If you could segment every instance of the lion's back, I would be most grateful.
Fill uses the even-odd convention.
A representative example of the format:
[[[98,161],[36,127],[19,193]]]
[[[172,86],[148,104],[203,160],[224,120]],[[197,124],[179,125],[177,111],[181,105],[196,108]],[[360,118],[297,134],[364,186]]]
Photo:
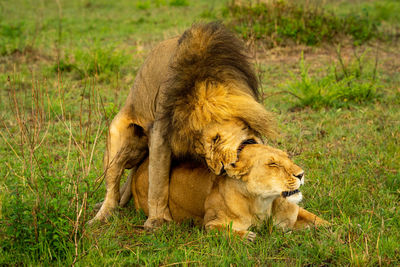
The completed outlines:
[[[136,118],[137,124],[141,126],[146,130],[149,124],[155,120],[155,112],[157,108],[160,108],[159,101],[162,101],[160,91],[162,91],[171,77],[169,64],[174,54],[178,44],[178,36],[161,42],[155,47],[154,47],[137,73],[134,84],[130,92],[125,105]]]

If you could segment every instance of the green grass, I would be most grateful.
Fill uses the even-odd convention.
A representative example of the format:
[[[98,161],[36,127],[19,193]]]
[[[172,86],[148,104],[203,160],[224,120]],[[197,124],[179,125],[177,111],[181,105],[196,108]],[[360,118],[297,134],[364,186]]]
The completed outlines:
[[[351,38],[354,44],[362,44],[374,38],[384,38],[388,39],[391,35],[385,31],[380,32],[378,29],[382,21],[392,14],[389,10],[389,6],[398,7],[395,2],[382,4],[375,3],[375,6],[370,6],[354,12],[345,14],[340,16],[326,9],[317,2],[298,3],[298,1],[275,1],[259,2],[255,3],[242,1],[239,4],[234,1],[224,10],[224,14],[230,18],[230,23],[235,30],[245,39],[250,39],[263,40],[270,47],[294,44],[319,45],[324,42],[335,43],[339,42],[344,37]]]
[[[248,243],[226,233],[208,233],[189,222],[182,225],[172,223],[153,233],[143,231],[144,214],[135,212],[132,204],[116,213],[109,222],[89,227],[85,223],[94,216],[93,206],[104,197],[105,189],[102,179],[102,162],[107,126],[122,105],[133,83],[137,71],[152,47],[159,41],[181,33],[195,21],[221,19],[228,23],[233,19],[224,12],[231,2],[211,1],[104,1],[44,1],[32,2],[17,0],[0,7],[0,178],[0,265],[169,265],[298,265],[400,265],[400,213],[398,205],[400,198],[400,106],[398,44],[394,39],[377,41],[355,48],[348,44],[349,37],[344,37],[339,58],[335,48],[325,43],[318,48],[292,46],[263,51],[264,39],[255,44],[257,67],[263,82],[266,108],[276,113],[282,136],[270,144],[289,152],[306,173],[303,206],[332,223],[332,227],[295,232],[284,232],[267,224],[256,230],[258,237],[255,243]],[[339,17],[349,14],[364,16],[360,6],[368,12],[368,17],[379,22],[378,32],[399,27],[397,12],[399,6],[396,1],[336,1],[328,0],[326,9]]]
[[[332,107],[338,108],[347,107],[352,104],[363,104],[366,102],[374,101],[378,98],[379,84],[377,76],[377,57],[374,63],[371,67],[371,62],[365,62],[362,56],[358,57],[354,59],[346,65],[345,65],[339,51],[338,58],[338,63],[328,67],[327,73],[322,77],[314,77],[310,76],[308,66],[305,64],[303,54],[300,61],[300,79],[295,78],[293,82],[289,82],[286,86],[288,90],[285,90],[297,99],[296,105],[300,107],[308,106],[313,108]]]
[[[90,77],[97,76],[100,81],[109,78],[117,73],[118,74],[122,74],[132,68],[132,64],[128,64],[132,61],[132,57],[120,50],[116,50],[112,47],[108,48],[96,47],[88,51],[82,50],[76,50],[73,54],[72,52],[68,53],[56,63],[52,67],[52,71],[56,73],[60,72],[63,73],[71,73],[78,79],[82,79],[85,77]],[[69,54],[72,54],[71,59]]]

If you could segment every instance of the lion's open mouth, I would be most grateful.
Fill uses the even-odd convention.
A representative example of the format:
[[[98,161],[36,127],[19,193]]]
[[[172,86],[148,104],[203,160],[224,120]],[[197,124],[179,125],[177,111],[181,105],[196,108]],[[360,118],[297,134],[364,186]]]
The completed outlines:
[[[291,196],[300,192],[300,190],[298,189],[291,191],[286,191],[282,192],[282,196],[286,198],[287,197]]]
[[[256,142],[254,139],[247,139],[243,141],[239,146],[237,150],[237,158],[239,158],[240,153],[246,145],[253,144],[257,144],[257,140]]]

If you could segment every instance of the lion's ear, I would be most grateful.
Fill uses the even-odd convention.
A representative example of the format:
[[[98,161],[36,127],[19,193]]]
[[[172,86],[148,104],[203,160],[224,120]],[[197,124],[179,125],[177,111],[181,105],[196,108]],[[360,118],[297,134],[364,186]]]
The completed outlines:
[[[272,113],[265,110],[264,106],[259,103],[250,97],[242,96],[233,96],[231,100],[231,105],[234,111],[234,116],[244,121],[251,128],[257,132],[267,137],[272,138],[277,137],[276,123],[273,117]]]

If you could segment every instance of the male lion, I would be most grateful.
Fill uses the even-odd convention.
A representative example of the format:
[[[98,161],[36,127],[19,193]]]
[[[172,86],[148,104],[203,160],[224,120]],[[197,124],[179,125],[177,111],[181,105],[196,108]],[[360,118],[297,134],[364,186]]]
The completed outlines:
[[[106,218],[116,206],[125,204],[127,198],[120,199],[120,177],[125,169],[131,169],[133,173],[149,152],[149,217],[145,224],[146,228],[152,228],[171,218],[168,209],[168,189],[171,157],[203,160],[216,175],[227,169],[237,161],[237,149],[244,140],[252,139],[261,142],[260,135],[268,137],[274,135],[273,118],[258,101],[259,95],[257,79],[244,51],[243,44],[220,23],[196,24],[186,31],[182,36],[164,41],[154,48],[139,71],[134,84],[123,107],[113,120],[110,126],[104,159],[106,187],[106,195],[101,207],[92,221]],[[131,190],[125,190],[124,196]]]
[[[198,224],[202,224],[208,229],[223,229],[230,225],[234,232],[251,240],[255,239],[255,233],[248,231],[249,226],[260,225],[265,219],[272,217],[273,223],[281,228],[292,228],[296,229],[329,224],[328,222],[305,210],[297,205],[302,197],[299,187],[304,181],[304,171],[298,166],[293,163],[283,151],[259,144],[245,145],[239,153],[239,159],[226,175],[217,176],[201,166],[186,162],[172,168],[169,190],[169,207],[173,220],[180,221],[187,219],[194,219]],[[148,196],[148,161],[145,161],[138,169],[132,180],[132,190],[136,209],[142,209],[149,215],[147,196]]]

